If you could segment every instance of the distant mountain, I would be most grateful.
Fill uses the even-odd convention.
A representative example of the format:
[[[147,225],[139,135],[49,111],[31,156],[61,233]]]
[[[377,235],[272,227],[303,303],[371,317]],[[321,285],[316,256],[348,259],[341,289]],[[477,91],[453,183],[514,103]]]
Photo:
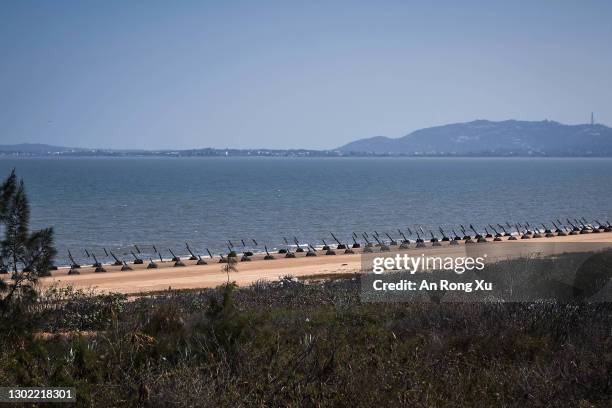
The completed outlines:
[[[44,154],[49,154],[82,150],[78,149],[57,146],[35,143],[21,143],[23,144],[7,145],[0,145],[0,152],[5,153],[20,153],[41,155]]]
[[[501,156],[612,156],[612,128],[598,124],[566,125],[548,120],[536,122],[511,120],[496,122],[485,120],[477,120],[470,122],[445,125],[417,130],[403,137],[393,139],[381,136],[358,140],[336,149],[345,154],[408,155],[439,155],[443,156],[464,155]]]

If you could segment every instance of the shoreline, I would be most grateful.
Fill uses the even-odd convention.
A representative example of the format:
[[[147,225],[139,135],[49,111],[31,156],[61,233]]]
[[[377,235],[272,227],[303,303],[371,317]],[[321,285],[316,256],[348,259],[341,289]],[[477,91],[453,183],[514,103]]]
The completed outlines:
[[[228,281],[228,274],[221,270],[223,263],[219,263],[219,258],[205,258],[207,265],[195,265],[196,261],[182,260],[186,266],[177,268],[172,261],[156,262],[159,268],[147,270],[147,262],[141,265],[129,264],[131,271],[121,271],[121,266],[104,265],[107,272],[96,273],[92,266],[81,266],[78,275],[67,275],[69,268],[61,268],[52,272],[52,276],[39,279],[40,285],[44,289],[56,284],[61,287],[71,286],[78,289],[91,289],[102,292],[118,292],[126,294],[136,294],[171,289],[195,289],[216,287]],[[355,249],[355,254],[345,254],[342,250],[336,250],[336,255],[330,256],[319,250],[316,257],[306,257],[305,253],[296,253],[296,258],[285,258],[285,254],[273,253],[275,260],[263,260],[263,254],[255,254],[250,262],[236,262],[238,272],[229,272],[229,280],[234,281],[240,286],[246,286],[261,280],[277,280],[284,276],[308,276],[358,273],[362,272],[362,249]],[[514,258],[539,250],[539,255],[545,248],[551,255],[555,247],[552,243],[578,244],[574,252],[578,252],[582,244],[599,244],[603,247],[612,247],[612,234],[604,232],[570,236],[558,236],[550,238],[534,238],[525,240],[494,242],[466,245],[461,241],[460,245],[454,246],[444,243],[438,247],[434,247],[428,242],[426,248],[416,248],[414,243],[405,251],[417,255],[460,256],[468,251],[491,251],[490,260]],[[391,247],[392,252],[373,252],[382,255],[396,252],[399,247]]]

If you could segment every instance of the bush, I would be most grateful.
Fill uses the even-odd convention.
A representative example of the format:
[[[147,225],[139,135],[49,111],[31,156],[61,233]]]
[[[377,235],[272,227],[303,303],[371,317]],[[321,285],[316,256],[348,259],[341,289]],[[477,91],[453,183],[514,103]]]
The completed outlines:
[[[42,324],[42,329],[49,332],[66,331],[83,331],[104,330],[108,328],[116,317],[122,312],[126,302],[126,295],[115,293],[98,294],[91,290],[87,291],[70,287],[61,288],[52,287],[45,291],[39,300],[36,311]]]

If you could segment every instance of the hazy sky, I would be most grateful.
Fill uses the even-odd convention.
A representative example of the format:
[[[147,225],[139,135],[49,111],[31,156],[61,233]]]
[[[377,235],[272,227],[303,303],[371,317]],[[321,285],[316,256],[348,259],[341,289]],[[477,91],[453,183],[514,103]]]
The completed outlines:
[[[354,2],[304,1],[299,2],[111,1],[44,1],[0,0],[0,144],[34,142],[83,147],[147,148],[235,147],[256,148],[333,148],[358,138],[380,135],[398,137],[423,127],[482,118],[500,120],[512,118],[531,120],[552,119],[567,123],[586,123],[592,110],[597,122],[612,125],[612,1],[544,1]]]

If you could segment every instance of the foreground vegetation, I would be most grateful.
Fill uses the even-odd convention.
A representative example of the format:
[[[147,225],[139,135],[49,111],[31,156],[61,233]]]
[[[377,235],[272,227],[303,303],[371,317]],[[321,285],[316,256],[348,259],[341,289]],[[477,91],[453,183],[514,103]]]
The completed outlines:
[[[0,336],[0,385],[76,386],[80,405],[87,406],[362,406],[396,404],[423,406],[609,406],[612,401],[612,309],[608,303],[596,304],[452,304],[418,303],[370,304],[359,301],[359,277],[344,277],[338,280],[306,285],[293,279],[236,290],[232,284],[213,290],[160,293],[128,301],[123,295],[96,295],[68,289],[54,289],[43,295],[29,313],[29,327],[21,332],[19,338]]]

